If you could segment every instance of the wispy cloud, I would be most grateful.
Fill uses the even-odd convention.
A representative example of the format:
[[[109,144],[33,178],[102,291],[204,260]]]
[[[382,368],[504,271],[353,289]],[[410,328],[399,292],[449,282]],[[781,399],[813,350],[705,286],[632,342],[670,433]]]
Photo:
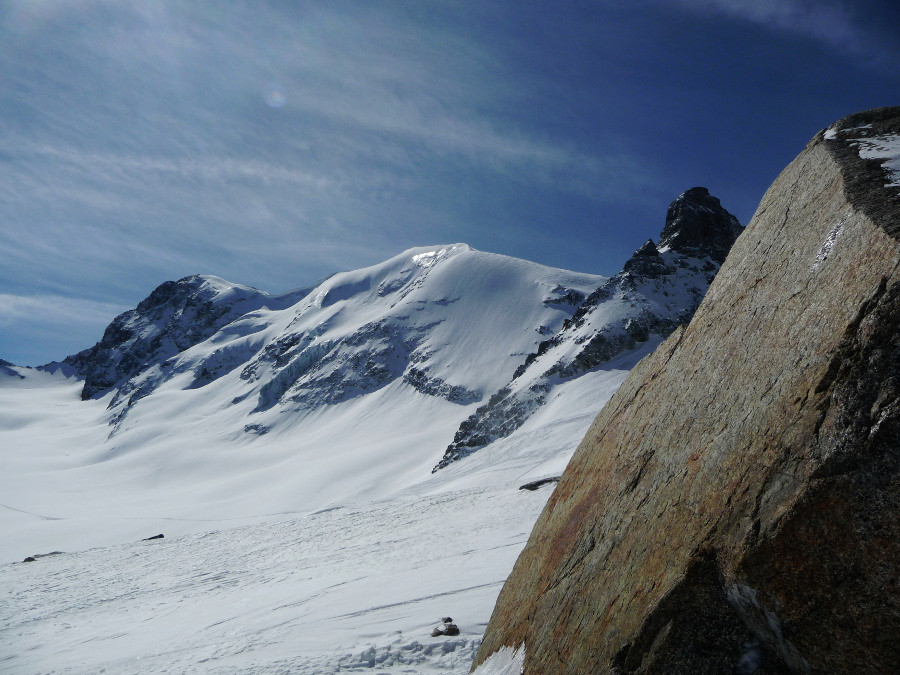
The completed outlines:
[[[680,7],[699,13],[713,13],[751,22],[764,27],[808,37],[853,56],[872,59],[874,64],[880,67],[896,65],[898,58],[897,47],[877,38],[877,31],[865,24],[864,19],[846,3],[826,0],[670,0]]]
[[[211,181],[253,181],[303,186],[317,190],[328,189],[335,182],[329,177],[312,171],[292,168],[260,159],[239,159],[228,157],[207,156],[199,157],[169,157],[106,152],[89,152],[70,146],[41,143],[31,143],[23,139],[16,141],[6,139],[0,142],[0,152],[5,151],[38,156],[57,164],[64,162],[80,169],[90,171],[95,178],[108,180],[125,172],[136,174],[160,173],[170,174],[176,178]]]
[[[32,296],[8,294],[0,294],[0,326],[8,327],[11,323],[30,322],[38,322],[50,325],[66,325],[79,324],[95,327],[98,323],[104,325],[127,308],[120,305],[81,298],[66,297],[59,295],[36,295]]]
[[[0,295],[0,357],[18,365],[38,366],[53,360],[60,360],[71,353],[89,347],[100,339],[107,324],[126,308],[116,304],[75,297],[50,294],[34,295],[19,295],[4,293]]]
[[[17,297],[84,295],[131,307],[159,282],[193,273],[211,273],[276,292],[309,283],[329,272],[372,264],[410,246],[453,241],[580,269],[613,272],[630,229],[655,233],[649,202],[670,198],[694,181],[707,181],[709,157],[724,151],[715,139],[738,136],[705,128],[695,133],[665,94],[681,74],[692,84],[677,91],[706,111],[704,96],[745,109],[740,81],[731,92],[708,91],[691,76],[691,58],[671,58],[652,38],[671,10],[734,19],[815,40],[844,52],[870,55],[865,25],[849,4],[795,0],[667,0],[667,8],[647,1],[646,14],[616,3],[568,3],[562,12],[536,0],[474,4],[452,0],[422,3],[221,3],[0,0],[0,251],[0,292]],[[716,50],[715,35],[703,35],[706,54]],[[734,124],[734,115],[721,113],[713,124]],[[16,324],[5,321],[3,339]]]
[[[71,148],[56,146],[68,136],[76,146],[100,138],[102,144],[118,146],[115,156],[85,147],[79,161],[97,160],[100,171],[112,162],[125,168],[175,171],[212,178],[216,175],[296,181],[337,180],[327,170],[354,160],[382,161],[392,145],[400,144],[418,158],[424,153],[554,189],[580,192],[581,186],[560,173],[560,167],[584,174],[589,185],[620,180],[625,175],[607,168],[621,163],[621,153],[593,152],[544,137],[513,120],[504,97],[516,98],[518,83],[495,62],[486,46],[468,37],[463,26],[451,27],[401,5],[387,9],[358,5],[353,10],[312,6],[286,11],[235,4],[227,14],[213,8],[162,3],[150,6],[86,2],[41,9],[16,1],[11,21],[30,34],[31,62],[57,61],[54,70],[33,75],[31,66],[10,73],[29,94],[31,109],[53,130],[54,142],[39,149],[46,153],[60,152],[73,160]],[[261,111],[274,81],[283,99],[276,110]],[[381,162],[380,170],[350,177],[356,181],[403,169]],[[78,70],[65,58],[72,53],[80,53]],[[96,100],[84,99],[82,91],[100,92]],[[80,20],[90,14],[98,15],[95,23]],[[36,89],[35,76],[45,81]]]
[[[336,270],[373,263],[409,245],[467,239],[489,219],[476,204],[509,201],[519,192],[586,201],[637,199],[655,179],[652,165],[619,143],[580,145],[554,130],[539,106],[516,107],[529,83],[496,62],[489,46],[473,38],[463,25],[429,15],[442,7],[308,5],[283,7],[230,4],[228,12],[205,5],[162,2],[149,5],[84,1],[39,6],[15,1],[0,30],[0,78],[9,94],[0,105],[0,200],[5,206],[0,242],[12,262],[0,272],[0,284],[57,292],[114,278],[107,291],[123,301],[167,278],[198,272],[217,273],[279,292]],[[492,227],[511,229],[519,220],[512,211],[490,219]],[[266,103],[274,82],[281,96],[275,108]]]

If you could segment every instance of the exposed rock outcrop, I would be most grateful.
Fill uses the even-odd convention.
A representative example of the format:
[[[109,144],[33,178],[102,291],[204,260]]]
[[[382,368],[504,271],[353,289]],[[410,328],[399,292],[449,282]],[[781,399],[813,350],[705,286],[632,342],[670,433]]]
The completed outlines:
[[[441,621],[441,625],[437,626],[432,630],[431,637],[448,636],[455,636],[460,634],[460,631],[457,625],[452,622],[452,618],[448,617],[444,617]]]
[[[528,482],[520,486],[519,489],[522,490],[534,491],[546,485],[556,483],[560,480],[560,476],[556,476],[554,477],[550,477]]]
[[[10,362],[0,359],[0,375],[3,375],[16,378],[17,379],[24,379],[23,375],[15,370],[16,366]]]
[[[666,224],[661,234],[659,249],[671,249],[688,256],[699,258],[708,257],[717,263],[723,263],[742,228],[735,217],[722,208],[719,200],[711,195],[706,188],[698,187],[689,190],[671,204],[667,213]]]
[[[215,277],[196,275],[174,281],[164,282],[132,310],[122,313],[107,327],[101,340],[91,348],[68,357],[63,361],[85,379],[81,398],[88,399],[124,383],[153,364],[160,364],[170,357],[208,338],[224,325],[248,311],[262,307],[272,297],[256,289],[228,284]],[[149,392],[128,388],[127,393],[136,399]]]
[[[503,647],[526,645],[525,673],[681,672],[895,672],[900,654],[900,357],[900,192],[880,160],[860,158],[859,134],[895,140],[900,136],[900,107],[853,115],[818,135],[767,191],[750,225],[734,246],[690,324],[676,332],[636,368],[594,422],[548,502],[498,600],[475,664]]]
[[[586,298],[570,297],[571,304],[580,303],[571,319],[565,322],[561,330],[539,344],[537,350],[526,357],[509,384],[493,394],[488,401],[463,421],[434,472],[512,433],[546,402],[552,389],[561,383],[576,378],[645,343],[653,336],[664,339],[678,326],[690,321],[731,246],[744,228],[704,187],[694,187],[681,194],[669,206],[659,248],[650,239],[634,253],[619,272]]]

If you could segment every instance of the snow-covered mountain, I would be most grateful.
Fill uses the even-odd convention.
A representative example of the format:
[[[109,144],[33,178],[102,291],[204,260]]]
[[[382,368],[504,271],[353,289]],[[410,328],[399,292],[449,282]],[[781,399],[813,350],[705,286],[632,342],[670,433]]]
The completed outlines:
[[[114,319],[97,345],[44,369],[64,368],[84,378],[83,400],[109,395],[110,424],[118,431],[135,404],[163,387],[185,391],[208,388],[216,391],[219,406],[227,406],[229,418],[251,434],[262,435],[274,427],[295,424],[313,411],[375,394],[390,386],[394,405],[402,405],[401,397],[431,396],[451,405],[449,411],[477,402],[507,379],[544,333],[556,331],[574,313],[580,301],[603,281],[602,277],[558,270],[457,245],[413,249],[372,268],[334,275],[314,288],[276,297],[211,276],[194,276],[161,285],[135,308]]]
[[[373,267],[331,276],[314,287],[278,296],[204,275],[161,284],[144,302],[113,320],[97,346],[37,370],[0,362],[0,554],[8,561],[57,550],[82,553],[37,558],[35,563],[0,566],[0,603],[12,609],[0,627],[0,641],[17,646],[2,667],[45,671],[80,662],[86,670],[132,671],[202,667],[304,672],[375,668],[467,670],[502,583],[550,490],[519,490],[520,485],[560,474],[597,412],[640,358],[651,352],[666,333],[692,313],[740,227],[703,189],[694,189],[673,202],[659,246],[645,244],[612,279],[555,269],[458,245],[415,248]],[[444,462],[471,420],[487,420],[489,433]],[[448,613],[460,623],[460,637],[430,642],[430,623]],[[68,608],[71,637],[49,652],[41,636],[60,631],[55,606]],[[146,617],[134,588],[148,588],[155,602],[175,614],[172,621]],[[52,576],[39,606],[28,600],[43,574]],[[163,542],[139,541],[163,530]],[[190,631],[199,614],[204,628]],[[96,573],[110,561],[109,575]]]
[[[608,280],[581,303],[572,318],[564,322],[561,330],[542,342],[516,370],[511,380],[463,422],[435,471],[511,433],[540,408],[560,385],[583,375],[653,339],[663,339],[679,325],[689,322],[732,245],[742,231],[740,224],[706,188],[698,187],[685,192],[670,205],[658,247],[650,239],[625,263],[623,270]]]
[[[3,427],[3,447],[34,472],[9,471],[1,478],[7,505],[40,514],[51,500],[66,514],[72,536],[43,538],[51,548],[104,544],[137,534],[132,518],[160,517],[185,519],[182,531],[196,531],[205,520],[265,517],[387,497],[426,478],[459,425],[489,393],[501,387],[546,334],[556,332],[577,310],[577,302],[605,282],[603,277],[565,271],[457,245],[415,248],[370,268],[333,275],[313,288],[276,297],[213,277],[197,276],[163,284],[133,310],[116,317],[95,347],[40,369],[12,368],[3,381],[11,423]],[[6,511],[10,546],[21,537],[40,551],[41,529],[59,530],[61,523],[51,520],[35,522],[17,511]],[[84,436],[74,440],[63,435],[64,424],[50,418],[63,393],[53,385],[78,388],[79,406],[65,406]],[[26,425],[18,422],[14,411],[32,396],[35,412]],[[106,527],[87,527],[98,513]],[[84,513],[85,528],[74,527]]]

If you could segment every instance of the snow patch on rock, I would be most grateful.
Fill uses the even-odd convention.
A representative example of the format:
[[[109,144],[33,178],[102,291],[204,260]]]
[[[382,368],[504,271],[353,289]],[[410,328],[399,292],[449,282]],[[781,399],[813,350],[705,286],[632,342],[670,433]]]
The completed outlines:
[[[523,644],[516,648],[508,646],[503,647],[489,656],[473,673],[473,675],[521,675],[524,671],[525,645]]]
[[[854,140],[858,147],[860,156],[862,159],[883,160],[881,165],[885,170],[889,180],[884,186],[889,187],[900,187],[900,135],[886,135]]]

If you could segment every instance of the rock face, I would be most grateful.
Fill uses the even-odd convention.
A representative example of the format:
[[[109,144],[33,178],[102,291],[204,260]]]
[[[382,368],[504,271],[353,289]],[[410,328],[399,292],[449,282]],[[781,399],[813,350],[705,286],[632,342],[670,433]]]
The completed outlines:
[[[596,419],[549,500],[497,603],[475,664],[505,646],[526,646],[525,673],[649,672],[894,672],[900,659],[900,357],[900,191],[880,159],[860,158],[860,135],[896,141],[900,136],[900,107],[855,114],[818,135],[767,191],[753,220],[733,248],[692,321],[641,362]]]
[[[15,365],[0,358],[0,375],[4,375],[9,377],[13,377],[19,379],[24,379],[24,376],[19,373],[14,369]]]
[[[586,298],[571,298],[577,310],[558,333],[541,342],[517,369],[511,382],[497,392],[462,423],[434,472],[514,432],[546,401],[553,388],[595,369],[647,342],[652,337],[665,338],[678,326],[690,321],[731,246],[744,228],[704,187],[695,187],[680,195],[669,207],[659,247],[650,239],[625,263],[623,269]]]
[[[107,327],[100,342],[88,349],[66,358],[64,362],[86,379],[81,398],[88,399],[125,382],[147,368],[208,338],[226,324],[245,313],[263,307],[267,300],[275,300],[263,292],[252,288],[233,285],[211,276],[194,275],[180,280],[164,282],[135,308],[120,315]]]
[[[736,218],[723,209],[718,199],[710,195],[706,188],[696,187],[686,192],[670,206],[667,214],[665,227],[661,235],[660,248],[664,250],[670,248],[683,254],[698,258],[708,257],[720,264],[724,262],[735,240],[742,230]]]

